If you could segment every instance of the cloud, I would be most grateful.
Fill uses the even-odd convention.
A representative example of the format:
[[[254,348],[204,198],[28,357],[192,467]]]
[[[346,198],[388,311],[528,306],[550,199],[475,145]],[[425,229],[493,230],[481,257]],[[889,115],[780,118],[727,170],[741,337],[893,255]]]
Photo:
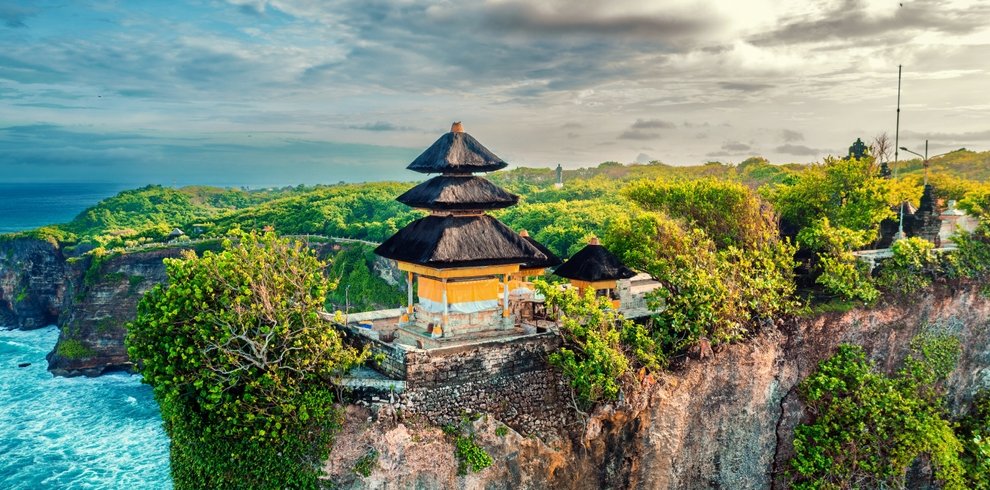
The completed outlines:
[[[943,144],[947,142],[956,143],[962,143],[983,142],[990,141],[990,130],[958,132],[954,133],[942,132],[936,132],[928,133],[908,130],[902,132],[901,140],[910,139],[926,139],[933,143]]]
[[[720,82],[719,86],[725,89],[743,92],[759,92],[773,87],[773,84],[754,82]]]
[[[804,43],[820,43],[828,41],[839,41],[844,44],[851,43],[862,43],[864,38],[875,42],[886,35],[895,34],[903,39],[915,36],[917,31],[939,32],[954,35],[966,34],[984,26],[987,13],[990,12],[990,6],[975,3],[961,8],[956,8],[942,1],[917,2],[903,1],[896,8],[891,1],[890,6],[883,14],[867,11],[868,3],[864,0],[843,0],[835,5],[831,10],[795,16],[781,21],[778,29],[751,37],[749,41],[755,45],[790,45]]]
[[[636,163],[648,163],[654,160],[652,157],[644,153],[639,153],[635,160]]]
[[[384,121],[377,121],[377,122],[346,126],[349,129],[381,132],[398,131],[408,131],[414,129],[410,127],[398,125]]]
[[[575,122],[568,122],[563,124],[559,127],[562,129],[582,129],[586,127],[583,123]]]
[[[786,129],[782,129],[780,135],[781,133],[781,139],[786,143],[796,142],[804,140],[804,135],[800,132],[794,130]]]
[[[656,119],[637,119],[631,126],[632,129],[669,129],[676,128],[676,124],[667,121]]]
[[[747,144],[736,141],[727,141],[721,147],[723,151],[732,152],[742,152],[750,150],[751,146]]]
[[[798,156],[815,156],[828,152],[824,150],[812,148],[804,145],[785,144],[775,148],[774,152]]]
[[[652,132],[646,132],[638,130],[627,130],[619,135],[619,139],[632,140],[653,140],[658,139],[662,136],[658,133]]]

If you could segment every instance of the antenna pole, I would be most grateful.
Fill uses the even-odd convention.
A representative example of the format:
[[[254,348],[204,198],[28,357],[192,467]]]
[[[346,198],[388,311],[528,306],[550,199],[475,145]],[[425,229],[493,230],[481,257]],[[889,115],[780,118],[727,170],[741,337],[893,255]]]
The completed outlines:
[[[894,168],[895,176],[896,178],[899,168],[897,165],[898,162],[899,136],[900,102],[901,90],[901,79],[902,65],[898,65],[898,80],[897,103],[896,115],[895,138],[895,157]]]

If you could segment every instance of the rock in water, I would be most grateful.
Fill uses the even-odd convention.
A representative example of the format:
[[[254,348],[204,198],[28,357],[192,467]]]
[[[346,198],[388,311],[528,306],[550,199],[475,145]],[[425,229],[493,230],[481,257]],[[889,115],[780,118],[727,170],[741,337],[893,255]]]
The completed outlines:
[[[21,368],[29,367],[32,364],[29,362],[22,362],[18,364],[18,367]]]

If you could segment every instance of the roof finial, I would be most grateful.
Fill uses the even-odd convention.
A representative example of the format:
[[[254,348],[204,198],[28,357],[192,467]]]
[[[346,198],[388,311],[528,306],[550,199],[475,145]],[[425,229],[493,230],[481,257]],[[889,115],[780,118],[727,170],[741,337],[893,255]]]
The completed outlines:
[[[464,129],[462,123],[459,121],[452,123],[451,129],[451,133],[463,133]]]
[[[596,245],[594,246],[600,245],[600,242],[597,236],[592,236],[592,237],[589,241],[589,245]]]
[[[529,237],[529,233],[524,229],[522,229],[519,233],[520,236],[523,237]]]

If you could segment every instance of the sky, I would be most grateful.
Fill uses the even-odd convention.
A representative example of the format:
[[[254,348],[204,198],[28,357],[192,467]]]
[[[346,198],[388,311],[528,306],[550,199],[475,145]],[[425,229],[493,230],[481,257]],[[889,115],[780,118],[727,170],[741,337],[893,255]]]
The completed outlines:
[[[414,0],[245,0],[0,1],[0,181],[199,183],[230,185],[287,185],[416,178],[403,167],[456,122],[511,165],[582,167],[606,161],[696,164],[715,160],[734,164],[757,154],[777,163],[816,161],[829,154],[844,154],[853,140],[895,131],[898,64],[903,65],[900,144],[920,152],[929,138],[932,154],[963,147],[979,150],[990,148],[990,2],[826,0],[813,1],[477,0],[459,2]]]

